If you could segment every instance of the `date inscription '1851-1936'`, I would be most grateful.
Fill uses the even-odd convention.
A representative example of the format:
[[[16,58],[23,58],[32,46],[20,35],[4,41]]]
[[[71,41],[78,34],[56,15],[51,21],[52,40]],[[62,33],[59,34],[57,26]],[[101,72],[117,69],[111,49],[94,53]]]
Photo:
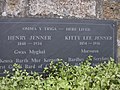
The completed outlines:
[[[117,49],[116,47],[117,43],[116,34],[117,32],[116,27],[116,23],[112,21],[98,20],[93,20],[67,19],[35,19],[26,18],[22,19],[1,19],[0,22],[0,74],[2,77],[4,70],[10,70],[13,68],[12,64],[16,63],[20,64],[23,68],[28,70],[29,71],[34,71],[41,72],[45,66],[49,64],[51,60],[56,61],[60,59],[62,59],[66,61],[71,64],[76,65],[84,61],[87,56],[90,55],[94,56],[93,59],[93,65],[106,61],[108,61],[110,57],[114,58],[116,61],[116,55]]]

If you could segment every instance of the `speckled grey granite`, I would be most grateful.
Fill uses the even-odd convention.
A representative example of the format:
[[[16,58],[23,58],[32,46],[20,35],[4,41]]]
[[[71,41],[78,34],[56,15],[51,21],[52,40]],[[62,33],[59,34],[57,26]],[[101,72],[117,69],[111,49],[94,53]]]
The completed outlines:
[[[4,8],[2,13],[0,14],[3,16],[5,16],[10,17],[8,16],[15,17],[25,17],[26,15],[26,14],[27,0],[5,0],[7,1],[4,0],[5,2]],[[0,7],[3,8],[3,6]]]
[[[94,0],[85,1],[81,0],[30,0],[29,5],[29,14],[34,16],[35,15],[47,15],[51,14],[51,13],[55,15],[56,14],[60,16],[72,16],[80,18],[83,18],[89,16],[94,16],[95,18],[96,14],[96,1]]]
[[[4,9],[1,14],[2,16],[13,17],[23,17],[25,16],[32,17],[30,16],[34,17],[38,16],[45,17],[68,17],[85,18],[89,18],[87,17],[94,18],[99,18],[99,14],[97,14],[101,12],[98,12],[100,4],[100,1],[102,0],[83,0],[85,1],[81,0],[6,0],[6,4],[4,6]],[[0,7],[3,7],[3,6],[0,5]]]

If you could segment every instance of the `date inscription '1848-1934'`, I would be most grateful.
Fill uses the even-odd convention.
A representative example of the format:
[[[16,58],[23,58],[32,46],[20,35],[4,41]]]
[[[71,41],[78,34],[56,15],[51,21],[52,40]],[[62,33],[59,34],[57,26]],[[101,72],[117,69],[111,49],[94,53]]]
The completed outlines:
[[[117,37],[116,32],[117,34],[116,26],[116,22],[111,21],[99,20],[90,20],[70,19],[35,19],[26,18],[22,19],[1,19],[0,22],[0,74],[2,77],[4,70],[10,70],[13,68],[12,64],[16,63],[20,64],[23,68],[29,70],[27,71],[32,71],[41,72],[45,66],[49,64],[51,60],[56,61],[60,59],[62,59],[71,64],[76,65],[84,61],[87,56],[90,55],[94,56],[93,59],[93,65],[104,62],[104,61],[108,61],[110,57],[115,58],[113,59],[117,60]]]

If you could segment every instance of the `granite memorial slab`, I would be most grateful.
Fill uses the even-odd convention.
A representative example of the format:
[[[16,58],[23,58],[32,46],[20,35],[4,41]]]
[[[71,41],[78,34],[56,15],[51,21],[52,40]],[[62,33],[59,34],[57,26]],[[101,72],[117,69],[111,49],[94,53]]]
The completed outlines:
[[[32,71],[41,72],[42,72],[43,68],[51,62],[49,61],[57,61],[60,59],[62,59],[67,62],[74,65],[80,65],[78,64],[82,62],[88,57],[86,56],[92,55],[93,57],[93,63],[91,64],[95,65],[109,60],[110,57],[114,58],[117,63],[117,27],[116,22],[108,20],[93,20],[73,19],[53,19],[23,18],[15,18],[13,19],[0,19],[0,76],[4,76],[4,70],[10,70],[13,68],[13,64],[16,63],[21,65],[23,69],[27,69],[28,72]]]

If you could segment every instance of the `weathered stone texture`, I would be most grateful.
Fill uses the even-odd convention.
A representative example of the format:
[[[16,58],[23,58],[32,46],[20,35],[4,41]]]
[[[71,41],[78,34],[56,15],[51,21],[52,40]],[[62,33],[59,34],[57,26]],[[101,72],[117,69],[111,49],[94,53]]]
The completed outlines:
[[[0,17],[4,9],[4,3],[5,5],[4,0],[0,0]]]
[[[103,15],[105,19],[117,19],[118,20],[119,19],[120,21],[120,2],[116,1],[118,0],[114,0],[108,1],[110,0],[105,0],[103,6]]]
[[[18,17],[23,17],[27,16],[28,17],[33,16],[33,17],[37,16],[46,17],[44,16],[53,17],[57,16],[62,17],[68,17],[85,18],[95,18],[97,17],[98,19],[101,11],[100,10],[101,0],[6,0],[6,4],[5,2],[4,8],[4,12],[3,10],[3,6],[1,4],[2,9],[1,10],[3,11],[0,11],[4,13],[1,14],[4,16],[10,17],[9,16],[15,17],[13,16]],[[5,1],[5,0],[1,0],[4,1]]]
[[[6,0],[6,4],[4,8],[4,12],[2,13],[3,17],[6,13],[6,16],[15,16],[20,17],[18,16],[22,17],[25,16],[25,9],[27,4],[26,3],[27,0]]]
[[[80,18],[91,17],[96,17],[96,1],[94,0],[83,0],[85,1],[81,0],[30,0],[29,3],[29,14],[35,16],[33,15],[44,16],[42,17],[46,16],[50,16],[48,15],[51,14],[60,16],[64,17],[66,16],[70,17],[68,16],[74,17],[72,16]]]

